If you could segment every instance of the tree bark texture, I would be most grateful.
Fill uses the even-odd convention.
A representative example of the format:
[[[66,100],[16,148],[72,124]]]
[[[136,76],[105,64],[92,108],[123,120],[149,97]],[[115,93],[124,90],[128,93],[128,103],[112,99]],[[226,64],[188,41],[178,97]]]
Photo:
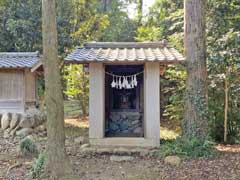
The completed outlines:
[[[187,62],[187,72],[188,76],[187,81],[185,112],[185,118],[183,124],[183,134],[188,137],[195,137],[204,140],[207,136],[208,129],[207,100],[207,77],[206,58],[205,35],[205,10],[206,0],[184,0],[185,12],[185,24],[184,22],[185,34],[184,40],[185,48],[185,54]]]
[[[42,13],[43,43],[44,65],[45,76],[46,96],[47,118],[47,132],[48,136],[47,145],[47,168],[51,174],[58,178],[65,176],[66,170],[68,170],[67,165],[65,149],[65,143],[64,120],[64,114],[63,99],[61,79],[60,72],[60,62],[58,58],[58,47],[57,34],[56,17],[56,13],[55,0],[42,0]]]

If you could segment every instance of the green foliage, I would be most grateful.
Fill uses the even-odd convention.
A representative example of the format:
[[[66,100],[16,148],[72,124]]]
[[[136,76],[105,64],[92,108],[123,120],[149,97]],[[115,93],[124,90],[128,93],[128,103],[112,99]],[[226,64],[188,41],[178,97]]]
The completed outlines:
[[[209,92],[208,97],[208,113],[201,111],[202,107],[207,105],[201,103],[201,97],[194,97],[193,99],[199,112],[208,117],[210,128],[210,134],[216,141],[222,141],[223,137],[224,113],[224,82],[226,78],[229,85],[229,93],[228,134],[230,141],[239,141],[240,133],[239,94],[239,61],[240,53],[239,48],[240,40],[239,36],[240,28],[240,16],[236,13],[240,11],[240,2],[236,0],[225,0],[221,1],[217,0],[208,0],[208,4],[206,12],[207,28],[207,48],[208,72],[209,84],[208,88]],[[157,40],[166,39],[176,48],[181,52],[183,52],[183,26],[183,1],[179,0],[175,1],[171,0],[158,0],[151,8],[144,21],[142,26],[138,27],[136,40],[141,41],[151,40],[155,41]],[[184,104],[184,97],[186,74],[185,69],[175,69],[171,67],[161,79],[161,107],[166,107],[161,110],[164,118],[168,119],[177,124],[183,120]]]
[[[69,19],[73,27],[74,28],[72,33],[71,36],[77,44],[77,45],[85,43],[91,41],[97,41],[103,34],[103,30],[108,26],[109,22],[108,17],[106,14],[100,13],[96,10],[99,5],[97,0],[84,0],[82,1],[72,1],[73,5],[72,13],[73,19]]]
[[[176,43],[179,48],[180,52],[183,48],[184,47],[179,45],[184,43],[180,42],[183,38],[182,34],[183,32],[183,1],[177,0],[178,1],[166,0],[157,0],[153,6],[151,7],[149,12],[147,15],[147,17],[143,23],[143,25],[138,28],[137,33],[136,39],[139,41],[156,41],[164,39],[166,39],[173,43]]]
[[[168,142],[170,141],[163,142],[163,144],[161,144],[161,148],[159,154],[162,158],[163,157],[171,155],[177,155],[185,157],[194,157],[192,158],[201,157],[210,157],[214,155],[216,155],[216,151],[214,149],[214,143],[207,141],[203,142],[199,140],[196,138],[184,139],[186,138],[178,138],[174,141]]]
[[[89,92],[89,80],[88,76],[83,70],[83,66],[81,65],[68,65],[70,66],[65,66],[64,71],[64,77],[66,84],[66,89],[64,92],[67,97],[71,100],[78,100],[80,108],[82,112],[81,116],[82,115],[87,115],[88,110]]]
[[[137,28],[137,35],[136,40],[141,42],[142,41],[156,41],[161,39],[163,32],[163,31],[160,27],[148,26],[146,26],[142,27],[144,26]]]
[[[112,41],[121,42],[125,42],[134,41],[135,33],[137,26],[136,22],[128,17],[128,15],[124,10],[123,12],[123,8],[126,8],[123,2],[121,1],[112,1],[108,11],[105,12],[109,18],[109,24],[106,29],[104,29],[103,35],[100,39],[103,41],[112,42]]]
[[[240,125],[239,102],[239,66],[240,58],[239,60],[240,28],[240,17],[237,13],[240,9],[240,2],[235,0],[227,1],[228,0],[219,1],[213,0],[209,0],[208,4],[207,29],[208,60],[209,80],[209,117],[211,130],[210,132],[212,137],[218,141],[222,141],[224,128],[223,126],[224,116],[224,100],[225,96],[224,91],[224,81],[227,81],[229,85],[229,99],[228,122],[228,138],[231,142],[238,141],[240,136]]]
[[[182,66],[174,66],[168,68],[161,80],[161,96],[163,100],[161,101],[162,105],[160,106],[165,107],[163,111],[163,117],[171,121],[175,124],[180,125],[183,118],[184,108],[184,101],[183,96],[184,98],[185,88],[186,72],[184,67]]]
[[[45,161],[46,159],[45,154],[41,154],[43,153],[39,154],[38,158],[34,161],[30,170],[29,177],[33,179],[39,179],[41,178],[41,174],[43,174],[43,170]]]
[[[181,52],[183,52],[183,1],[179,0],[175,1],[170,0],[157,0],[150,10],[145,19],[142,26],[138,27],[136,39],[138,41],[158,41],[163,39],[167,39],[169,43],[176,48]],[[166,121],[170,121],[177,126],[180,126],[181,122],[183,118],[184,106],[184,97],[186,74],[186,69],[182,66],[169,66],[166,72],[161,78],[161,110],[162,118],[160,119],[165,119]]]
[[[45,84],[44,86],[45,82],[44,79],[44,75],[41,75],[37,76],[37,90],[38,98],[41,99],[44,97],[45,89]]]
[[[20,149],[21,153],[25,156],[36,156],[38,154],[38,150],[36,145],[32,140],[28,138],[24,138],[20,143]]]
[[[3,0],[0,4],[0,51],[42,51],[42,45],[41,38],[42,40],[41,13],[41,1],[37,0],[11,0],[7,1]],[[58,35],[59,49],[60,53],[63,53],[74,46],[79,45],[85,42],[94,40],[97,41],[103,35],[103,31],[109,24],[108,15],[97,11],[97,7],[101,4],[96,0],[87,0],[79,1],[73,0],[69,1],[63,0],[59,0],[57,3],[57,15]]]
[[[35,51],[41,49],[41,10],[41,1],[37,0],[9,0],[7,1],[1,1],[0,8],[0,51]]]

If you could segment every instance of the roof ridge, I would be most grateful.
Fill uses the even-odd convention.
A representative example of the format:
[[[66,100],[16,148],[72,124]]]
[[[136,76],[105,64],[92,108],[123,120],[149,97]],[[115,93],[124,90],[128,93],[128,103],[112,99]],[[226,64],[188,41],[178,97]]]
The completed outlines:
[[[83,48],[158,48],[169,47],[169,43],[168,45],[167,40],[161,40],[163,41],[158,41],[152,42],[148,41],[142,42],[92,42],[84,44]],[[77,48],[81,48],[83,47],[79,47]]]
[[[39,57],[40,55],[39,51],[34,51],[36,52],[0,52],[0,57]]]

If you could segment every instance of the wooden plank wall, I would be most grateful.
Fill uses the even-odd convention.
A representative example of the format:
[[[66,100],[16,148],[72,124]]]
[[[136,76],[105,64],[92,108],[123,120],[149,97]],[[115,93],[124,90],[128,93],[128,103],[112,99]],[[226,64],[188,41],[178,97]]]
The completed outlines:
[[[23,111],[24,105],[24,72],[20,70],[1,70],[0,73],[0,111],[10,111],[14,112]]]
[[[6,112],[4,111],[15,112],[20,112],[24,111],[26,103],[35,103],[36,101],[36,74],[27,69],[23,70],[0,70],[0,112]]]
[[[8,99],[12,99],[14,100],[23,98],[24,84],[23,77],[24,75],[22,71],[0,71],[0,98],[1,100]]]

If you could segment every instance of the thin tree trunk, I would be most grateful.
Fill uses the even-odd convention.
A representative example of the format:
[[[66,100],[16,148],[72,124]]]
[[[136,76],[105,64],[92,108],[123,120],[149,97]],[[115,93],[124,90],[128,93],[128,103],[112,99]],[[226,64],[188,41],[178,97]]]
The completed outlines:
[[[190,137],[195,137],[203,141],[206,138],[208,130],[207,113],[207,80],[206,59],[205,36],[205,8],[206,0],[184,0],[185,12],[185,36],[184,40],[185,46],[185,54],[187,62],[187,75],[188,73],[187,83],[185,111],[185,118],[183,124],[183,132],[185,136]]]
[[[227,132],[228,126],[228,93],[229,91],[227,78],[225,78],[225,84],[224,82],[225,86],[224,90],[225,92],[225,103],[224,118],[224,141],[225,143],[227,142],[227,138],[228,130]]]
[[[141,26],[142,25],[143,11],[143,0],[137,0],[137,18],[138,26]]]
[[[103,5],[105,13],[107,10],[107,0],[103,0]]]
[[[110,0],[101,0],[99,1],[101,5],[102,3],[103,10],[104,12],[108,11],[111,6],[112,1]]]
[[[65,143],[64,120],[64,116],[63,99],[61,79],[60,72],[60,62],[58,58],[58,44],[57,40],[56,17],[55,0],[42,0],[42,18],[43,26],[42,24],[43,32],[43,44],[44,64],[45,78],[46,96],[47,118],[47,132],[48,136],[47,145],[47,170],[49,170],[52,175],[59,179],[59,178],[63,177],[70,172],[70,168],[65,151]]]
[[[86,104],[86,92],[87,94],[86,89],[87,84],[86,83],[86,79],[83,65],[82,67],[82,92],[83,90],[82,99],[82,113],[83,117],[85,117],[87,113]]]

